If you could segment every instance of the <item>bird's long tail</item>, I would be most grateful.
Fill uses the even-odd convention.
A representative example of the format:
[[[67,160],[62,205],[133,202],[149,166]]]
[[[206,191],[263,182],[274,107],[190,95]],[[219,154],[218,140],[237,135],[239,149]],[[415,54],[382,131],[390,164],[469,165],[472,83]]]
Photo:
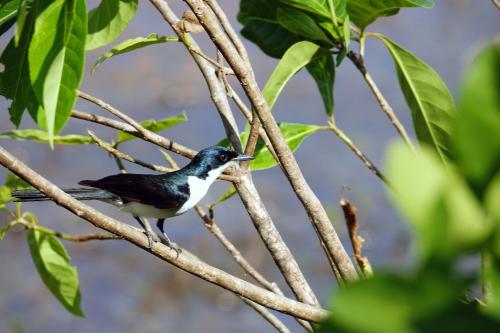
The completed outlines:
[[[72,188],[70,189],[63,189],[66,193],[70,195],[74,198],[78,200],[115,200],[116,196],[109,192],[101,189],[91,188]],[[47,201],[51,199],[41,192],[37,190],[20,190],[18,191],[13,191],[11,195],[14,199],[15,202]]]

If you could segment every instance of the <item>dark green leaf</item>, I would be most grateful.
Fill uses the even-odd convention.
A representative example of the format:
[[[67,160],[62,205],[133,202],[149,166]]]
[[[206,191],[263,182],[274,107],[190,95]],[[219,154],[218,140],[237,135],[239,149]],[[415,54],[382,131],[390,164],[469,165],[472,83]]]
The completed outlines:
[[[10,224],[6,224],[1,227],[0,228],[0,240],[2,240],[10,228]],[[1,194],[2,190],[0,187],[0,201],[1,199]],[[1,209],[2,205],[0,202],[0,207]]]
[[[139,122],[143,127],[151,131],[156,133],[174,126],[183,122],[189,120],[184,112],[177,115],[165,118],[161,120],[157,121],[153,119],[146,120]],[[119,130],[117,137],[117,142],[120,143],[137,138],[130,134],[120,131]]]
[[[45,143],[49,143],[49,138],[48,133],[40,130],[32,129],[28,129],[24,130],[14,130],[6,132],[0,133],[0,138],[1,138],[19,141],[29,141]],[[65,135],[61,136],[57,135],[53,137],[53,144],[65,144],[74,145],[85,144],[89,144],[93,143],[92,139],[88,137],[80,135]]]
[[[86,50],[90,50],[107,45],[117,38],[125,29],[135,14],[138,6],[138,0],[102,0],[99,6],[90,11],[88,15],[88,35],[86,43]]]
[[[288,145],[292,151],[295,151],[307,137],[321,129],[321,126],[292,123],[280,123],[279,126],[282,133]],[[276,161],[265,145],[262,141],[258,141],[258,143],[254,155],[255,159],[251,161],[250,166],[251,170],[262,170],[270,168],[276,165]]]
[[[47,130],[50,144],[55,134],[63,128],[69,117],[76,100],[76,91],[82,79],[85,55],[85,40],[87,33],[87,19],[85,5],[85,0],[58,0],[54,1],[48,0],[41,0],[36,10],[37,16],[34,33],[29,49],[30,76],[36,96],[43,106],[43,112],[38,112],[37,122],[40,127]]]
[[[386,37],[381,35],[376,35],[385,45],[391,54],[394,60],[400,85],[412,115],[413,123],[418,140],[422,143],[430,146],[436,151],[443,162],[446,163],[450,153],[450,134],[456,114],[456,108],[452,97],[446,85],[437,73],[428,65],[421,60]]]
[[[325,17],[326,18],[330,18],[330,12],[326,1],[320,0],[277,0],[280,2],[288,5],[302,10],[308,12]]]
[[[347,11],[352,21],[360,28],[364,30],[366,26],[374,22],[378,18],[382,16],[389,16],[397,14],[400,8],[409,7],[416,7],[431,8],[434,4],[434,0],[386,0],[382,1],[364,0],[349,0],[347,3]]]
[[[287,50],[267,81],[267,82],[262,92],[270,110],[272,109],[280,93],[290,78],[297,72],[311,61],[320,47],[312,42],[306,41],[302,41],[293,45]]]
[[[482,196],[488,184],[500,168],[500,62],[500,43],[491,43],[479,53],[470,67],[467,71],[460,89],[460,110],[458,114],[456,126],[453,137],[454,157],[461,170],[478,195]]]
[[[20,0],[11,0],[9,1],[4,2],[6,3],[0,5],[0,35],[1,35],[6,31],[15,23],[15,19],[17,15]]]
[[[299,36],[293,34],[282,27],[277,20],[277,11],[278,5],[275,1],[259,0],[240,0],[240,10],[238,14],[238,20],[245,26],[241,32],[242,35],[256,44],[268,55],[279,59],[291,45],[301,40]]]
[[[31,255],[36,268],[41,278],[47,287],[66,309],[75,315],[80,316],[84,315],[80,307],[81,297],[79,286],[77,268],[70,265],[70,258],[65,248],[56,237],[30,229],[27,232],[27,239]]]
[[[333,87],[335,79],[335,66],[333,56],[327,55],[328,56],[319,57],[310,62],[306,67],[308,71],[314,79],[317,85],[321,95],[325,108],[325,110],[328,115],[333,115],[334,103]]]
[[[178,41],[178,37],[166,37],[164,36],[160,37],[155,33],[150,35],[147,37],[139,37],[132,39],[127,40],[115,46],[114,48],[100,56],[92,67],[91,72],[94,73],[96,69],[101,63],[110,58],[114,56],[126,53],[141,48],[151,45],[160,43],[164,43],[172,41]]]
[[[415,231],[415,242],[420,254],[421,260],[425,262],[429,259],[436,258],[448,260],[459,254],[478,249],[488,237],[492,228],[479,202],[460,177],[441,163],[435,153],[424,146],[418,155],[401,142],[390,150],[387,161],[389,181],[393,188],[393,198],[401,213],[410,223]]]
[[[329,44],[333,44],[332,43],[327,36],[323,31],[317,24],[314,19],[307,14],[301,11],[291,8],[283,7],[277,9],[277,16],[279,24],[286,29],[291,32],[295,34],[303,37],[307,39],[312,40],[321,41]]]

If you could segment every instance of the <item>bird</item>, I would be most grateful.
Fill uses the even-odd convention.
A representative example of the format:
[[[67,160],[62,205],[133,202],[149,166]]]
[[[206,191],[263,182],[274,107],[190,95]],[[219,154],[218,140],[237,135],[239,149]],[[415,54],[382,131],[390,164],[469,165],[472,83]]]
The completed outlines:
[[[148,217],[157,218],[157,226],[161,233],[159,236],[162,243],[179,252],[172,244],[164,229],[165,219],[180,215],[191,209],[204,197],[215,180],[229,167],[238,165],[238,162],[252,160],[252,156],[241,154],[227,148],[219,146],[212,146],[201,150],[186,166],[178,170],[162,174],[143,174],[123,173],[112,175],[96,180],[83,180],[78,183],[86,188],[68,188],[62,190],[77,200],[96,200],[112,204],[120,210],[131,214],[141,225],[147,235],[149,248],[153,247],[153,236],[142,218]],[[47,201],[51,199],[41,192],[36,190],[20,190],[11,192],[15,202]]]

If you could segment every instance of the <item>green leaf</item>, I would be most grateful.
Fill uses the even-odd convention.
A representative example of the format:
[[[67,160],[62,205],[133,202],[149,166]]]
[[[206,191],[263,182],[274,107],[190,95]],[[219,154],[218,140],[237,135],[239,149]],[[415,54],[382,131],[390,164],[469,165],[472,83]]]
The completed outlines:
[[[43,107],[43,111],[38,113],[37,123],[42,128],[47,130],[50,144],[55,134],[63,128],[69,117],[76,100],[76,92],[83,75],[85,52],[85,40],[87,33],[87,19],[85,5],[85,0],[58,0],[54,1],[48,0],[41,0],[36,10],[37,16],[34,33],[29,49],[30,78],[36,95]]]
[[[9,187],[5,186],[0,186],[0,209],[5,207],[5,204],[10,202],[12,199],[11,194],[11,190]]]
[[[10,28],[15,21],[16,16],[17,16],[19,4],[20,0],[12,0],[8,1],[4,2],[6,3],[0,5],[0,35],[2,34]]]
[[[279,126],[285,140],[292,151],[295,151],[306,138],[312,134],[320,130],[320,126],[295,123],[280,123]],[[262,170],[270,168],[276,165],[276,161],[263,142],[259,139],[254,155],[255,159],[250,162],[250,168],[255,171],[258,170]]]
[[[49,138],[48,133],[40,130],[32,129],[28,129],[24,130],[14,130],[6,132],[0,133],[0,138],[1,138],[19,141],[28,141],[44,143],[49,143]],[[80,135],[63,135],[61,136],[57,135],[52,138],[54,144],[66,144],[70,145],[89,144],[93,143],[92,139],[88,137]]]
[[[19,42],[21,38],[23,29],[25,24],[28,13],[28,0],[21,0],[19,3],[18,13],[16,22],[16,26],[15,37],[14,37],[16,48],[19,44]]]
[[[280,93],[290,78],[297,72],[311,61],[319,49],[319,45],[313,43],[308,41],[301,41],[293,45],[287,50],[269,78],[262,92],[270,110],[272,109]]]
[[[324,56],[316,58],[308,64],[307,64],[306,68],[315,81],[320,92],[325,108],[326,113],[330,116],[333,114],[334,104],[333,86],[335,81],[335,66],[333,56],[329,55]]]
[[[134,16],[138,6],[138,0],[102,0],[99,6],[90,11],[88,15],[88,35],[86,43],[86,51],[107,45],[120,36]]]
[[[139,37],[132,39],[127,40],[117,45],[112,49],[99,57],[91,69],[91,73],[94,73],[96,69],[101,63],[110,58],[114,56],[126,53],[141,48],[151,45],[155,44],[164,43],[172,41],[178,41],[178,37],[168,37],[164,36],[160,37],[155,32],[147,37]]]
[[[260,0],[240,0],[240,10],[238,14],[238,21],[245,26],[241,32],[244,37],[250,40],[256,44],[268,55],[277,58],[282,57],[286,50],[291,46],[302,39],[298,36],[284,29],[279,23],[277,17],[277,9],[280,4],[274,1]]]
[[[16,190],[21,190],[28,189],[32,188],[32,186],[24,180],[19,177],[15,174],[9,173],[6,179],[5,186],[9,188],[11,191]]]
[[[389,150],[387,162],[389,181],[394,190],[391,194],[402,215],[408,220],[415,231],[415,242],[420,254],[420,259],[424,262],[436,258],[448,261],[456,255],[479,249],[490,234],[492,228],[478,200],[459,176],[441,163],[435,153],[424,146],[420,154],[415,154],[404,144],[400,142]]]
[[[458,114],[453,139],[454,157],[462,172],[476,192],[481,197],[490,182],[500,168],[500,75],[500,43],[490,43],[481,50],[467,71],[459,90],[460,111]]]
[[[68,311],[77,316],[84,316],[80,306],[81,300],[78,278],[77,268],[70,265],[70,258],[65,248],[56,237],[30,229],[27,232],[27,240],[32,258],[36,268],[42,280],[51,292],[61,303]]]
[[[321,41],[329,44],[333,46],[333,43],[329,40],[327,36],[313,18],[307,14],[301,11],[291,8],[283,7],[277,9],[277,18],[280,25],[289,31],[297,35],[307,38],[307,39]]]
[[[11,40],[0,57],[0,62],[4,64],[4,71],[0,73],[0,94],[6,98],[12,100],[12,102],[8,109],[11,121],[18,128],[25,109],[29,111],[31,116],[36,120],[39,108],[39,104],[34,94],[29,75],[28,51],[34,26],[36,16],[33,9],[32,9],[26,18],[18,45],[17,47],[14,38]],[[35,8],[38,2],[34,1],[31,8]]]
[[[431,8],[434,4],[434,0],[386,0],[382,1],[364,0],[349,0],[347,3],[347,11],[351,19],[357,26],[363,30],[381,16],[391,16],[398,13],[400,8],[408,7],[416,7]]]
[[[0,241],[4,238],[6,233],[7,233],[10,228],[10,224],[6,224],[1,227],[0,228]],[[0,199],[1,197],[1,193],[2,191],[0,187],[0,189]],[[0,202],[0,207],[2,206]]]
[[[380,39],[385,45],[394,59],[400,85],[407,103],[411,111],[413,123],[418,140],[423,144],[427,144],[435,150],[443,162],[446,163],[450,154],[450,134],[456,114],[456,108],[452,97],[446,85],[437,73],[428,65],[421,60],[386,37],[378,34],[375,36]]]
[[[221,203],[227,200],[233,196],[237,193],[236,189],[234,186],[230,186],[217,200],[207,206],[210,208],[212,208]]]
[[[156,133],[174,126],[178,124],[182,123],[188,120],[187,115],[183,112],[180,114],[162,119],[162,120],[157,121],[153,119],[150,119],[139,122],[143,127],[151,131]],[[120,131],[119,130],[117,137],[117,143],[121,143],[129,140],[136,139],[136,137],[130,134]]]
[[[277,0],[280,2],[299,9],[303,10],[303,11],[312,13],[326,18],[330,18],[330,12],[328,7],[325,1],[319,0]]]

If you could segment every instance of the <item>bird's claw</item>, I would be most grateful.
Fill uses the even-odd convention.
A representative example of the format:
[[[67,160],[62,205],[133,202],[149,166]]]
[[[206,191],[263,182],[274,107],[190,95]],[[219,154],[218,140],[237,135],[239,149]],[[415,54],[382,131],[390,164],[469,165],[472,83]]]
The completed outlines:
[[[163,235],[160,236],[161,243],[162,243],[168,247],[176,252],[176,260],[182,252],[182,248],[175,246],[168,238]]]

